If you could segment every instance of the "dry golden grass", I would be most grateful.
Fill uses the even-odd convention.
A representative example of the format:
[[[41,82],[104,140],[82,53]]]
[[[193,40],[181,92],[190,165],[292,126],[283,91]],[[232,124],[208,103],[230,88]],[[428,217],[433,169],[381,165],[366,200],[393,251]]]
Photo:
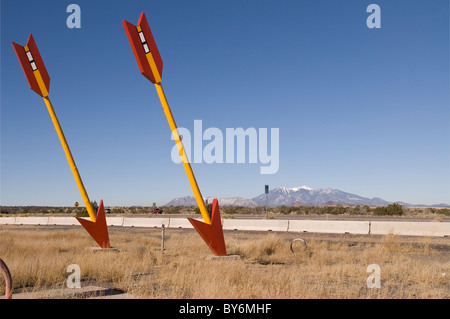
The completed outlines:
[[[25,290],[34,291],[50,287],[64,288],[69,275],[66,271],[68,264],[78,264],[81,270],[82,286],[93,284],[122,290],[144,298],[287,298],[450,298],[450,240],[446,238],[407,238],[395,236],[367,236],[242,232],[224,232],[228,253],[241,256],[241,260],[206,260],[212,253],[195,231],[166,229],[165,253],[161,252],[161,229],[109,228],[111,244],[119,249],[120,253],[92,253],[85,249],[96,244],[81,227],[54,228],[23,226],[0,226],[0,256],[8,265],[12,273],[14,293]],[[369,264],[379,264],[381,271],[381,288],[367,288],[366,281],[370,273],[366,272]],[[297,244],[292,254],[289,243],[297,236],[307,240],[307,248]],[[0,293],[4,294],[4,283],[0,280]]]

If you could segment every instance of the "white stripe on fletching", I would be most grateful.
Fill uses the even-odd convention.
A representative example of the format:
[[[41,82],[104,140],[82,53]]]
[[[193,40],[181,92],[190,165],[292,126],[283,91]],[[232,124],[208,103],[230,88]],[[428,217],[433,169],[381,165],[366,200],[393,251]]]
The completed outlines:
[[[29,51],[27,52],[26,53],[27,57],[30,62],[34,61],[33,60],[33,59],[32,55],[30,51]]]
[[[139,32],[140,39],[143,44],[144,42],[145,44],[146,40],[144,36],[143,32]]]

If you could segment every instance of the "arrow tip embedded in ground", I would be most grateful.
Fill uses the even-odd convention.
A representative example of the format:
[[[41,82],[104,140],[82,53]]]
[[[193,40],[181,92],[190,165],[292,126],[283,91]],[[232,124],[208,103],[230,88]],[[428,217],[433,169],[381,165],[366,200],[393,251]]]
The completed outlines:
[[[214,198],[212,206],[211,219],[211,225],[191,218],[188,218],[189,221],[197,231],[216,256],[227,256],[223,232],[218,202],[218,200]]]
[[[101,200],[98,211],[96,221],[94,222],[81,218],[75,217],[80,223],[88,232],[98,244],[102,248],[110,248],[109,236],[107,227],[105,214],[104,209],[103,200]]]

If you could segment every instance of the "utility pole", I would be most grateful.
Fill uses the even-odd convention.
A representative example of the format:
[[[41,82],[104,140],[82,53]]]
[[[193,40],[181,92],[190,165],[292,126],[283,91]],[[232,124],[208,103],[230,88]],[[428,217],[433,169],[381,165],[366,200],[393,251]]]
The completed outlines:
[[[268,197],[269,189],[269,185],[265,185],[265,189],[266,203],[266,219],[268,219]]]

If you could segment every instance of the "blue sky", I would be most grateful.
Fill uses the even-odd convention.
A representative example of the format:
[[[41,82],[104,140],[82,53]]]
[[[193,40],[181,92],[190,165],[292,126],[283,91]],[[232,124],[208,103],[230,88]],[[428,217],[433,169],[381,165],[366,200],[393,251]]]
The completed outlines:
[[[335,188],[358,195],[419,204],[450,203],[449,96],[449,2],[445,0],[398,1],[360,0],[338,1],[148,1],[42,1],[2,0],[1,5],[1,169],[1,205],[41,205],[70,206],[82,200],[43,100],[29,88],[10,41],[25,45],[29,34],[33,34],[51,79],[50,97],[91,200],[103,199],[106,206],[164,204],[176,196],[193,195],[183,167],[172,162],[170,155],[174,142],[154,86],[140,74],[121,22],[125,19],[136,25],[140,12],[145,12],[164,63],[162,84],[178,126],[193,130],[194,120],[203,120],[203,128],[216,127],[225,132],[226,128],[280,128],[279,171],[272,175],[260,175],[260,164],[191,164],[203,196],[224,197],[254,197],[264,192],[264,185],[291,187],[305,185],[315,188]],[[68,29],[66,7],[73,2],[81,7],[81,29]],[[373,2],[381,7],[381,29],[368,29],[366,7]]]

